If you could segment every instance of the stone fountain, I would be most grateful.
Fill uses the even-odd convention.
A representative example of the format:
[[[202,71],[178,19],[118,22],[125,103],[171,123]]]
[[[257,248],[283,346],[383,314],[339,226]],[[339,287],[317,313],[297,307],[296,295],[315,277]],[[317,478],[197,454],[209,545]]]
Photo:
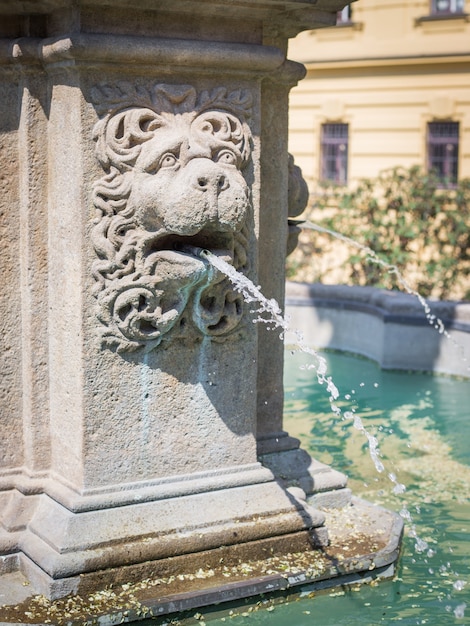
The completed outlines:
[[[393,514],[352,500],[344,475],[310,458],[282,428],[282,378],[283,346],[277,334],[253,322],[249,307],[225,276],[190,251],[197,246],[210,250],[255,282],[269,298],[284,299],[284,262],[289,235],[288,216],[302,211],[302,182],[287,153],[288,90],[304,75],[303,67],[286,59],[287,40],[303,29],[332,25],[344,0],[231,0],[172,0],[26,0],[18,3],[0,0],[1,28],[2,243],[2,311],[3,356],[0,479],[0,606],[8,607],[41,594],[52,602],[70,594],[81,596],[116,585],[180,576],[185,588],[166,587],[173,600],[166,604],[155,590],[144,606],[158,614],[316,581],[331,584],[387,572],[397,557],[402,523]],[[370,544],[341,564],[334,552],[343,523],[334,522],[346,511]],[[294,574],[258,570],[266,559],[302,553],[319,567]],[[221,566],[236,568],[242,561],[259,564],[228,580],[219,577]],[[210,567],[211,580],[194,590],[192,574]]]

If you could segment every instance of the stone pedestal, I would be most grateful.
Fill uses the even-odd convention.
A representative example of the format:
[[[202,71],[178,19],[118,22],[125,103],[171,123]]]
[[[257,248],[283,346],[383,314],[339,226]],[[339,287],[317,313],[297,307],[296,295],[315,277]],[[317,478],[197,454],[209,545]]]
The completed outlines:
[[[250,309],[226,278],[197,253],[202,247],[227,261],[282,303],[287,225],[287,100],[290,87],[302,77],[304,68],[285,59],[286,40],[300,30],[333,23],[342,0],[280,2],[158,2],[45,1],[0,4],[3,23],[0,47],[1,89],[3,269],[2,319],[5,354],[2,379],[2,436],[4,447],[0,462],[0,552],[4,574],[20,568],[38,591],[51,598],[166,571],[171,559],[187,556],[186,568],[198,568],[211,550],[236,545],[237,555],[248,555],[262,541],[265,550],[286,549],[288,538],[303,533],[312,547],[328,543],[324,515],[306,501],[313,493],[344,488],[345,477],[313,462],[282,429],[282,341],[254,323]],[[311,479],[323,472],[328,481]]]

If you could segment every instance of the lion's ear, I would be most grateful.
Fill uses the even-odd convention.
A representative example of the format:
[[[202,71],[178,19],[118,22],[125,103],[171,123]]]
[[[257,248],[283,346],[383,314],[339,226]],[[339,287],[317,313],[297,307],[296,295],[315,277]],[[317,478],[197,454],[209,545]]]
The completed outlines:
[[[113,166],[122,171],[128,169],[134,165],[141,149],[141,145],[153,137],[155,130],[162,126],[164,121],[159,115],[150,109],[132,107],[106,116],[95,125],[93,137],[96,142],[96,153],[102,167],[106,170]]]

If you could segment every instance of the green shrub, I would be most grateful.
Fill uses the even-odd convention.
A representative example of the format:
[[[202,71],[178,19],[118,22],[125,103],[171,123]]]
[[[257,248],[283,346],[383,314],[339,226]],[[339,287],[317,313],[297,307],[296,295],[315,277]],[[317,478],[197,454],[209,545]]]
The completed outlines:
[[[423,172],[418,166],[409,169],[399,168],[385,171],[376,178],[361,181],[354,190],[320,184],[311,196],[310,205],[302,217],[324,228],[335,231],[374,251],[384,263],[396,266],[407,282],[424,297],[470,299],[470,179],[460,181],[455,188],[440,188],[440,181],[434,174]],[[375,286],[390,289],[397,288],[396,277],[378,264],[369,262],[366,253],[353,246],[314,231],[303,230],[298,248],[288,259],[287,274],[292,280],[311,280],[321,282],[341,282],[350,284]],[[335,260],[341,257],[340,247],[343,249],[341,267],[336,267],[335,280],[331,279],[331,270],[318,262],[320,254]]]

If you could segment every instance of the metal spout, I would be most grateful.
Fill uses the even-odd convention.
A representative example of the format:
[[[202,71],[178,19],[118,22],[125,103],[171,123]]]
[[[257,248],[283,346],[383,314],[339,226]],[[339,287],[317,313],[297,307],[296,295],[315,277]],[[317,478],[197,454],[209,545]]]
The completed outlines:
[[[201,258],[204,258],[211,254],[209,250],[196,246],[191,245],[186,243],[178,243],[180,242],[174,244],[175,250]]]

